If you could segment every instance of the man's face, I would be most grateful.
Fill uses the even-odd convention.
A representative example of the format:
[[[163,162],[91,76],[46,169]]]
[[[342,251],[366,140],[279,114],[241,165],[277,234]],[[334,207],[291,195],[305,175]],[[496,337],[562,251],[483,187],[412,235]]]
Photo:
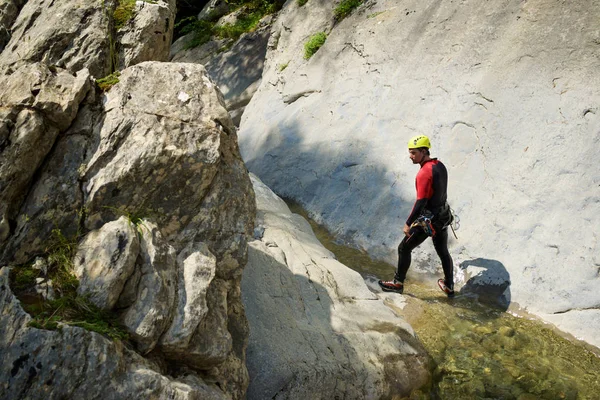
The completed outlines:
[[[413,163],[414,164],[420,164],[423,159],[425,152],[424,150],[416,149],[409,149],[409,157]]]

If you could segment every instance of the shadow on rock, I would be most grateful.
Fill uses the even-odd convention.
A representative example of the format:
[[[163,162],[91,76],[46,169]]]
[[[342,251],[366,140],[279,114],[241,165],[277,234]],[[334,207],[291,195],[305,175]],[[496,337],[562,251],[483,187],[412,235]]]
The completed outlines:
[[[464,275],[465,284],[460,288],[460,294],[475,294],[478,298],[480,302],[506,311],[511,302],[510,285],[510,275],[502,263],[496,260],[480,258],[464,261],[458,266]]]

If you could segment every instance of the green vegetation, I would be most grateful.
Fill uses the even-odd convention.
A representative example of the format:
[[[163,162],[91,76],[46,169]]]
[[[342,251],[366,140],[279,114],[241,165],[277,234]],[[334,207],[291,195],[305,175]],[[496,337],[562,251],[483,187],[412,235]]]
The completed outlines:
[[[308,60],[318,51],[321,46],[325,43],[327,36],[325,32],[319,32],[312,35],[305,44],[304,48],[305,50],[304,58]]]
[[[279,71],[281,72],[285,70],[288,66],[289,65],[289,61],[287,62],[279,65]]]
[[[337,6],[334,10],[334,15],[335,19],[339,22],[352,13],[352,11],[362,4],[365,0],[342,0]]]
[[[113,16],[115,26],[117,30],[123,27],[127,22],[133,18],[135,9],[136,0],[118,0],[117,5],[114,11]],[[157,3],[157,0],[142,0],[148,3],[155,4]]]
[[[144,227],[148,228],[144,224],[144,219],[151,215],[155,215],[156,213],[149,209],[145,208],[141,208],[131,211],[124,208],[112,207],[108,206],[104,206],[105,209],[112,211],[117,218],[123,216],[125,216],[128,220],[130,225],[135,228],[140,236]]]
[[[116,317],[109,312],[100,309],[89,301],[86,297],[78,296],[77,291],[79,283],[73,272],[73,261],[77,248],[77,235],[71,239],[64,236],[59,229],[53,229],[52,235],[46,258],[48,266],[47,274],[40,270],[36,269],[30,264],[14,267],[11,271],[11,285],[16,296],[21,300],[23,308],[33,317],[30,326],[41,329],[60,329],[60,323],[81,327],[85,329],[97,332],[113,339],[126,340],[129,334],[119,325]],[[56,296],[55,300],[44,300],[33,291],[38,277],[43,277],[51,281]]]
[[[104,92],[108,91],[114,85],[119,82],[119,80],[120,72],[117,71],[103,78],[97,79],[96,82],[101,90]]]
[[[308,0],[297,0],[297,4],[300,6],[302,6],[306,4]]]
[[[113,15],[115,26],[117,30],[121,28],[133,17],[135,8],[136,0],[119,0],[115,9]]]
[[[193,48],[209,42],[213,37],[235,41],[244,33],[253,31],[264,16],[271,14],[279,10],[284,2],[280,0],[232,0],[228,2],[233,10],[239,10],[239,14],[234,24],[228,23],[218,26],[216,25],[217,19],[216,15],[210,15],[204,20],[199,20],[194,16],[185,18],[177,22],[175,26],[176,37],[182,36],[188,34],[193,33],[192,39],[186,44],[186,48]]]

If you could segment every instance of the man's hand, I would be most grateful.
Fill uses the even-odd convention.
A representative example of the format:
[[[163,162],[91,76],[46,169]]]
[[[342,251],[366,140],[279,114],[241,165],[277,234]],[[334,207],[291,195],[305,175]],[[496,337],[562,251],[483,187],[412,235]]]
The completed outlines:
[[[405,224],[403,230],[404,234],[407,236],[409,236],[410,228],[407,224]]]

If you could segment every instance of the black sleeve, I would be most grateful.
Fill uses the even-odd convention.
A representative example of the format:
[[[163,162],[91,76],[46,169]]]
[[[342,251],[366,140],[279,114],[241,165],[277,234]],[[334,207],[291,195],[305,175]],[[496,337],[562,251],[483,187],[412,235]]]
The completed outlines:
[[[409,227],[421,214],[426,205],[428,201],[427,197],[416,201],[413,207],[413,209],[406,222],[406,223]]]

